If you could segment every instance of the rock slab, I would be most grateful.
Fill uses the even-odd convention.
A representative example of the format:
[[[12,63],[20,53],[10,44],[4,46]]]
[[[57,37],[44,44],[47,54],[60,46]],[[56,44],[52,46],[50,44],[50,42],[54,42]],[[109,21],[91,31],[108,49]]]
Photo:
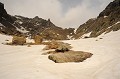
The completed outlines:
[[[82,62],[88,58],[89,58],[94,54],[90,53],[81,51],[69,51],[67,52],[63,52],[65,53],[60,52],[62,53],[57,53],[49,55],[48,58],[56,63],[61,63],[74,62]]]

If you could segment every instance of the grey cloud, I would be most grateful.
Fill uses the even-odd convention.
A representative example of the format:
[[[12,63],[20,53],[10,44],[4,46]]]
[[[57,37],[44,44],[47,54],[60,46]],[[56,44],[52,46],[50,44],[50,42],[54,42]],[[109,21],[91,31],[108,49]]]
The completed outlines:
[[[66,11],[64,12],[69,11],[67,10],[73,7],[76,7],[77,5],[81,5],[79,4],[84,0],[59,0],[62,4],[63,11]]]

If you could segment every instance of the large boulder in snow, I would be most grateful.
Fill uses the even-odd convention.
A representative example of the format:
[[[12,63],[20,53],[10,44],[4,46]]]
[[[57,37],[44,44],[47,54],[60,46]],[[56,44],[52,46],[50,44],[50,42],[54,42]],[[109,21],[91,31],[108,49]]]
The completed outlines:
[[[43,40],[43,39],[40,35],[36,35],[34,38],[35,44],[41,44]]]
[[[58,48],[55,49],[56,52],[64,52],[69,51],[72,47],[69,45],[71,44],[60,42]]]
[[[70,50],[72,47],[71,48],[70,44],[61,42],[58,42],[54,40],[50,41],[52,42],[48,42],[50,43],[43,49],[46,50],[54,49],[58,52],[61,52],[64,51],[62,52]]]
[[[26,37],[22,37],[21,35],[21,37],[17,36],[13,36],[12,40],[12,44],[15,45],[24,45],[26,42]]]
[[[60,63],[73,62],[81,62],[87,59],[88,58],[90,58],[93,54],[87,52],[77,51],[70,51],[66,52],[63,53],[61,52],[62,53],[57,53],[49,55],[48,58],[56,63]]]

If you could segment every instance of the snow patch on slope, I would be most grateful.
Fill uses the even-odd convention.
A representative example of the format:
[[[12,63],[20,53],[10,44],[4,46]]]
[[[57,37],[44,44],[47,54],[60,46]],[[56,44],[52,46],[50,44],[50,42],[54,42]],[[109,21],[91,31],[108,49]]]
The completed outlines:
[[[9,36],[0,34],[0,44],[3,43],[7,42],[5,41],[8,40],[10,41],[8,42],[12,42],[12,36]]]
[[[117,22],[109,27],[107,28],[110,28],[118,24],[120,24],[120,21]]]
[[[72,40],[72,36],[68,35],[67,34],[67,38],[71,40]]]
[[[90,31],[89,33],[87,33],[83,35],[82,34],[82,38],[89,37],[91,33]]]
[[[18,22],[21,24],[24,22],[20,21]]]
[[[24,28],[21,26],[20,28],[22,29],[20,29],[17,27],[16,26],[16,30],[22,33],[28,33],[30,31],[28,31]]]
[[[0,26],[4,26],[4,25],[0,23]]]
[[[21,19],[19,16],[15,16],[17,19]]]
[[[35,43],[33,39],[31,39],[28,37],[27,39],[26,37],[26,42],[29,43]]]
[[[76,35],[77,28],[75,28],[74,32]]]
[[[119,21],[114,24],[119,24],[120,22],[120,21]]]
[[[104,16],[104,18],[107,18],[109,16]]]

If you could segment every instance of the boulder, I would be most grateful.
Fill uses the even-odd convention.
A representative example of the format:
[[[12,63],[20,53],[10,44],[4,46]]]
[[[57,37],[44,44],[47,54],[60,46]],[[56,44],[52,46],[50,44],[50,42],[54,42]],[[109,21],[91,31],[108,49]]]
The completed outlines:
[[[29,45],[28,43],[27,47],[31,47],[30,43]]]
[[[61,52],[64,51],[62,52],[70,50],[72,47],[71,48],[70,44],[61,42],[58,42],[54,40],[55,41],[51,41],[43,50],[47,50],[54,49],[57,51],[55,52]]]
[[[13,36],[12,40],[12,44],[17,45],[24,45],[26,42],[26,37],[22,37],[21,35],[21,37],[17,36]]]
[[[59,43],[59,45],[57,49],[54,51],[59,52],[63,52],[68,51],[72,48],[71,47],[69,44],[65,43]]]
[[[90,53],[81,51],[70,51],[62,53],[61,52],[49,55],[48,58],[56,63],[61,63],[74,62],[82,62],[88,58],[89,58],[94,54]]]
[[[45,55],[52,54],[59,53],[54,51],[53,51],[50,51],[43,53],[40,55]]]
[[[44,49],[43,47],[43,50],[47,50],[54,49],[58,48],[58,42],[54,40],[50,41],[52,42],[47,42],[42,44],[46,45]]]
[[[43,40],[41,36],[37,35],[34,37],[35,44],[41,44]]]

